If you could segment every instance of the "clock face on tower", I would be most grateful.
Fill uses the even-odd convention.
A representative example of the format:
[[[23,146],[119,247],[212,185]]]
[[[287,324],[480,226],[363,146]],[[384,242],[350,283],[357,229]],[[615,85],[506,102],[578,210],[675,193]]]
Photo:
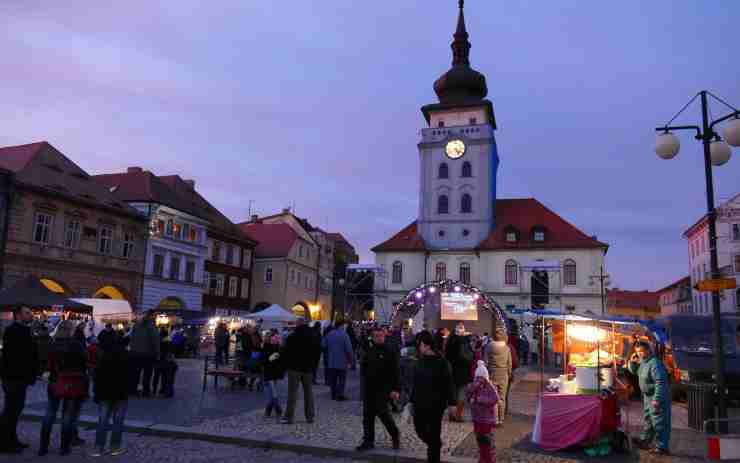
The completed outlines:
[[[464,155],[466,150],[466,147],[463,141],[459,139],[454,139],[447,142],[445,148],[445,152],[447,156],[451,159],[458,159]]]

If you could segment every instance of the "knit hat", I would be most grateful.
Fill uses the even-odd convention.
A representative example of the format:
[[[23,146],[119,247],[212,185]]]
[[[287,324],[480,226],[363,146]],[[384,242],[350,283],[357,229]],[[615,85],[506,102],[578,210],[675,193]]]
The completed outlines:
[[[486,363],[482,360],[478,360],[477,365],[477,367],[474,374],[475,378],[482,377],[488,380],[490,376],[485,364]]]

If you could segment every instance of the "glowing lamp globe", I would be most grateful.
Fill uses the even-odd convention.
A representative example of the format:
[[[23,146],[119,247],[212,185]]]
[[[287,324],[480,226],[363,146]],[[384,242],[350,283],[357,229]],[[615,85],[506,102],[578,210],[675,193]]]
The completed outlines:
[[[723,141],[713,141],[710,145],[710,153],[711,163],[715,166],[719,166],[723,165],[729,161],[731,154],[731,150],[728,144]]]
[[[680,143],[678,138],[670,132],[660,134],[656,136],[656,145],[655,149],[656,153],[661,159],[668,160],[674,158],[680,150]]]
[[[730,120],[726,126],[723,131],[724,140],[731,146],[740,147],[740,118],[735,118]]]

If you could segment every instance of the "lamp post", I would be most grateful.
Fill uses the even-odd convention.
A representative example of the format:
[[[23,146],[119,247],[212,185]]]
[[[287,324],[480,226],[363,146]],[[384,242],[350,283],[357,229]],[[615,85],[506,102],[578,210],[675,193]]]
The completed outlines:
[[[680,141],[671,131],[687,130],[696,131],[695,138],[703,143],[705,173],[708,229],[709,227],[710,270],[712,279],[721,278],[718,266],[716,229],[715,222],[714,191],[711,165],[720,166],[727,163],[732,153],[728,144],[740,147],[740,110],[707,91],[701,91],[664,126],[654,129],[658,133],[656,141],[656,153],[662,159],[671,159],[677,155],[680,148]],[[722,343],[720,305],[719,293],[715,290],[712,294],[715,375],[718,391],[718,418],[724,420],[727,416],[724,365],[724,351]],[[698,96],[701,100],[702,120],[701,126],[669,126]],[[708,95],[734,111],[713,121],[709,120]],[[714,130],[715,126],[729,120],[723,133],[726,144]]]
[[[605,315],[606,310],[605,297],[605,287],[608,287],[610,283],[610,275],[604,273],[604,268],[602,264],[600,267],[600,273],[597,275],[592,275],[590,276],[592,284],[594,280],[599,280],[600,284],[600,289],[601,307],[602,315]]]

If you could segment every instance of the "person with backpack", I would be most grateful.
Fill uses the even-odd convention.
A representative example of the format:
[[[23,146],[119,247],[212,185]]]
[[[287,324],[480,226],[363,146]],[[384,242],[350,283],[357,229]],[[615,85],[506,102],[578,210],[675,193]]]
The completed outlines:
[[[449,417],[450,421],[457,422],[463,422],[465,399],[465,388],[471,381],[471,368],[474,358],[474,353],[471,345],[470,338],[466,333],[464,324],[461,321],[456,327],[454,333],[448,338],[445,357],[451,365],[455,387],[456,406],[450,410]]]
[[[60,405],[62,409],[61,455],[68,455],[76,435],[76,423],[83,401],[88,397],[89,383],[87,375],[87,357],[85,349],[75,335],[75,323],[69,320],[64,320],[58,327],[50,348],[49,357],[49,385],[47,389],[48,401],[47,410],[42,422],[40,441],[39,456],[47,455],[53,425],[60,407]]]

